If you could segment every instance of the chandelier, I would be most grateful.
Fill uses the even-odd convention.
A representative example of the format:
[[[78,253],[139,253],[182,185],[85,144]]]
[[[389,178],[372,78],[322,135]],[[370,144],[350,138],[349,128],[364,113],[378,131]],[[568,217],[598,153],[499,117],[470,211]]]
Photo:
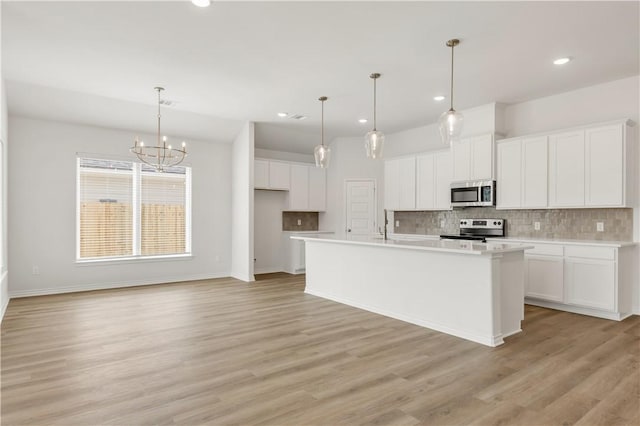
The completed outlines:
[[[136,155],[140,161],[153,167],[158,171],[162,172],[166,168],[178,165],[182,162],[187,155],[186,146],[186,142],[183,141],[180,148],[173,148],[171,144],[167,144],[167,136],[161,136],[161,113],[160,109],[161,103],[161,92],[165,89],[161,87],[154,87],[158,94],[157,133],[157,140],[156,145],[145,145],[144,141],[140,140],[136,137],[134,142],[134,146],[129,150]]]
[[[451,48],[451,69],[450,102],[450,109],[442,114],[439,119],[439,127],[443,143],[446,145],[451,145],[452,141],[456,139],[460,136],[462,130],[464,118],[462,114],[454,109],[453,105],[454,69],[454,49],[461,41],[457,39],[451,39],[446,42],[446,46]]]
[[[379,73],[373,73],[369,76],[373,81],[373,130],[368,132],[365,136],[365,147],[367,158],[374,159],[378,159],[382,158],[385,138],[384,134],[376,129],[377,120],[376,109],[376,81],[382,75]]]

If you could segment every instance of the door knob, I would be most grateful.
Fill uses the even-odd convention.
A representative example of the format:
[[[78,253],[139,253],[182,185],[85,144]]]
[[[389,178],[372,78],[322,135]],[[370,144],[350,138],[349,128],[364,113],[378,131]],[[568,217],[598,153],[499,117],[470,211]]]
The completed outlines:
[[[351,228],[349,228],[348,227],[347,232],[351,232]]]

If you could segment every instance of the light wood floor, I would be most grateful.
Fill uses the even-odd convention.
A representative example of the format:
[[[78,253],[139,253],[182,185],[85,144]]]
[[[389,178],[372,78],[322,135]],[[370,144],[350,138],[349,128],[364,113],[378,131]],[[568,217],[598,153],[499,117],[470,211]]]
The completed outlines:
[[[226,279],[11,300],[1,327],[1,392],[2,424],[121,425],[158,424],[196,424],[327,425],[350,424],[437,425],[462,424],[597,425],[640,424],[640,316],[617,322],[527,306],[523,333],[510,337],[502,347],[492,348],[304,294],[304,277],[273,273],[252,284]]]

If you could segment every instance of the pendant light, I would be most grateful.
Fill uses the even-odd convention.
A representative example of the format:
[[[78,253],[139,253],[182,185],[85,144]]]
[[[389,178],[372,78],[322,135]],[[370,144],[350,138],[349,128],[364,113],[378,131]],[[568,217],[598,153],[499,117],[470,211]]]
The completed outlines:
[[[453,105],[453,89],[454,81],[453,83],[454,67],[454,47],[460,43],[460,40],[456,39],[451,39],[446,42],[446,46],[451,48],[451,75],[450,98],[450,109],[442,114],[439,119],[439,127],[443,143],[449,145],[460,136],[464,119],[462,114],[454,110]]]
[[[134,146],[130,148],[130,152],[136,155],[140,161],[151,166],[161,173],[167,168],[178,165],[182,162],[187,155],[186,144],[183,140],[180,148],[172,148],[172,144],[167,144],[167,136],[161,136],[161,92],[165,89],[161,87],[155,87],[157,94],[158,103],[157,122],[157,140],[156,145],[145,145],[144,142],[136,138],[134,142]]]
[[[385,137],[383,133],[377,130],[376,125],[376,81],[382,75],[378,73],[374,73],[369,76],[373,81],[374,85],[373,110],[373,130],[369,132],[365,135],[365,148],[367,157],[371,159],[378,159],[382,158],[384,145],[384,141]]]
[[[330,148],[324,145],[324,102],[328,99],[326,96],[322,96],[317,100],[321,101],[321,144],[316,146],[314,149],[314,155],[316,167],[321,168],[329,168],[330,156],[331,152]]]

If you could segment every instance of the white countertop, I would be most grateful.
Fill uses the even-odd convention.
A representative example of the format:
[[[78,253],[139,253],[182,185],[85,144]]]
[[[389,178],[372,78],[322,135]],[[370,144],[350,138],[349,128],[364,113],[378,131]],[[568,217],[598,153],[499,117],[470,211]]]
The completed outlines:
[[[534,247],[520,244],[507,244],[496,242],[481,243],[463,240],[417,239],[413,240],[400,238],[384,240],[380,237],[364,236],[352,236],[345,238],[315,235],[291,235],[292,239],[327,242],[345,244],[392,248],[397,249],[421,250],[473,255],[488,255],[511,252],[523,251]]]
[[[487,241],[494,243],[497,242],[506,241],[510,243],[529,243],[569,245],[582,245],[610,247],[627,247],[637,245],[637,242],[621,241],[586,240],[570,239],[549,239],[522,237],[505,237],[503,238],[487,238]],[[407,234],[391,234],[389,238],[420,240],[429,240],[440,239],[439,235]]]
[[[283,231],[281,232],[291,234],[297,235],[310,234],[308,235],[325,234],[334,234],[334,231]]]

